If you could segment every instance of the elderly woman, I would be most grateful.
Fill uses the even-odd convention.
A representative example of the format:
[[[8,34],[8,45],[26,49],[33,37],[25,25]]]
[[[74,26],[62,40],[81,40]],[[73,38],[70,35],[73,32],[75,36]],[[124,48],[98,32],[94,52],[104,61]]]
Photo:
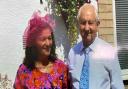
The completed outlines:
[[[14,88],[17,89],[68,89],[68,77],[67,66],[60,60],[56,57],[55,50],[55,45],[53,31],[53,20],[48,17],[50,16],[47,15],[43,17],[42,17],[40,12],[38,11],[36,12],[35,12],[29,22],[28,26],[25,31],[24,36],[25,57],[22,64],[19,67],[14,84]]]

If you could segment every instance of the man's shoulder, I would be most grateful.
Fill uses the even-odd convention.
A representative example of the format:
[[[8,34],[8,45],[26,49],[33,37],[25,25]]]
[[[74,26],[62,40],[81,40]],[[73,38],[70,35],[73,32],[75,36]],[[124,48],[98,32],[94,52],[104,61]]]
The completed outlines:
[[[95,46],[95,57],[97,58],[101,57],[99,58],[106,58],[109,59],[107,58],[111,59],[115,58],[116,53],[116,49],[110,44],[99,38],[97,41],[97,44]]]
[[[77,54],[80,54],[81,50],[83,44],[82,41],[78,43],[71,48],[68,55],[73,57],[74,56]]]
[[[97,42],[97,46],[100,46],[100,50],[103,46],[103,48],[107,48],[113,50],[114,50],[114,47],[109,43],[105,41],[100,38],[96,39],[99,40]]]
[[[80,52],[82,45],[83,44],[81,40],[80,42],[73,46],[70,50],[70,51],[79,52]]]

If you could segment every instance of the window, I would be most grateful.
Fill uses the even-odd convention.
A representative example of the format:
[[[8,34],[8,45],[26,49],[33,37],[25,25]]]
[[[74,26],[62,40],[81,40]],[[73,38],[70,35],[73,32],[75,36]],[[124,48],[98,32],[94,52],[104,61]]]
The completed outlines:
[[[116,30],[117,42],[118,52],[118,56],[121,67],[122,70],[126,70],[124,74],[127,75],[127,80],[128,78],[128,0],[115,0],[115,7],[116,21]]]

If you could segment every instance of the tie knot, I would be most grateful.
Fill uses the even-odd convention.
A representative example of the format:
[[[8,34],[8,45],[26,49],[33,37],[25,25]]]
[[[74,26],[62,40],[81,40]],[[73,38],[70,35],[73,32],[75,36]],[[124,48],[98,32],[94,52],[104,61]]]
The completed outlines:
[[[89,53],[91,49],[90,48],[86,48],[85,51],[86,55],[87,54]]]

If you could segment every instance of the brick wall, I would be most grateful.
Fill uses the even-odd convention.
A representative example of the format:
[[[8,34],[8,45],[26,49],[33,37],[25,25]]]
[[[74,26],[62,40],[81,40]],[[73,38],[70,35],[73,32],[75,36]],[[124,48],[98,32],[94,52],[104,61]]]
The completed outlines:
[[[113,45],[114,45],[114,36],[113,21],[113,13],[112,12],[113,8],[112,4],[112,0],[98,0],[99,10],[100,23],[99,30],[99,36],[104,40],[108,42]]]

